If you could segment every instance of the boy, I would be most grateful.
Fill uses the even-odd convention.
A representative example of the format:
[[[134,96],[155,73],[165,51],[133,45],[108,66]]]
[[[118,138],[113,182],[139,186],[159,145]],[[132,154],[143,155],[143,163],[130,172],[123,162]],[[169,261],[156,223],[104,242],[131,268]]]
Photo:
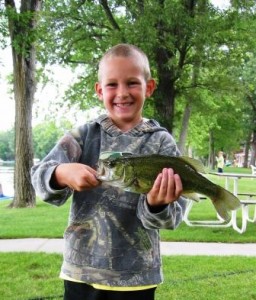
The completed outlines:
[[[180,154],[171,135],[155,121],[141,118],[145,99],[151,96],[155,88],[155,81],[151,78],[148,58],[139,48],[128,44],[121,44],[112,48],[104,55],[99,64],[98,81],[94,86],[99,99],[103,102],[108,114],[99,117],[94,121],[66,134],[57,144],[42,162],[32,167],[32,182],[40,197],[51,204],[61,205],[73,194],[68,228],[64,236],[65,242],[64,259],[60,276],[64,281],[65,291],[64,300],[98,300],[103,299],[115,300],[138,299],[153,300],[156,286],[162,282],[161,260],[159,249],[159,228],[175,229],[182,220],[186,201],[180,197],[182,190],[182,184],[179,175],[173,173],[173,169],[165,169],[158,175],[150,192],[146,195],[124,192],[116,188],[104,186],[96,179],[97,172],[95,169],[100,153],[106,151],[121,151],[139,154],[149,154],[156,153],[175,156]]]

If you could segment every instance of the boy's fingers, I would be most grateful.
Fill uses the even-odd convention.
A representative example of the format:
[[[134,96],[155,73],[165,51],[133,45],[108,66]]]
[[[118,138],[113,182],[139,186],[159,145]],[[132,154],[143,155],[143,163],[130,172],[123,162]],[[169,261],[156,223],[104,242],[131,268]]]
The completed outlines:
[[[183,186],[182,188],[182,183],[179,175],[174,173],[173,169],[168,169],[166,168],[162,170],[162,171],[157,177],[151,190],[148,196],[148,200],[151,205],[167,204],[172,202],[179,198],[182,192]]]
[[[179,175],[178,174],[174,174],[175,186],[175,194],[176,198],[179,198],[181,196],[183,189],[183,187],[181,179]]]
[[[173,187],[171,176],[171,171],[168,169],[163,169],[162,174],[162,178],[159,193],[159,198],[164,200],[165,199],[167,194],[170,194]]]
[[[174,173],[173,169],[163,169],[161,176],[158,177],[159,181],[157,181],[158,185],[160,185],[159,189],[158,198],[160,200],[169,202],[170,201],[175,199],[176,200],[181,195],[183,187],[182,188],[182,183],[179,175]]]

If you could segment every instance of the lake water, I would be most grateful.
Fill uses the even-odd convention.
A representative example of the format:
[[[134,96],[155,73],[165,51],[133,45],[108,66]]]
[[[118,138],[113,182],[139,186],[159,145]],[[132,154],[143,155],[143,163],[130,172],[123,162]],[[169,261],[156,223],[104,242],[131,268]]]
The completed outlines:
[[[12,166],[0,166],[0,183],[2,186],[3,194],[7,196],[13,196],[14,194],[14,186],[13,188],[14,182],[14,167]]]

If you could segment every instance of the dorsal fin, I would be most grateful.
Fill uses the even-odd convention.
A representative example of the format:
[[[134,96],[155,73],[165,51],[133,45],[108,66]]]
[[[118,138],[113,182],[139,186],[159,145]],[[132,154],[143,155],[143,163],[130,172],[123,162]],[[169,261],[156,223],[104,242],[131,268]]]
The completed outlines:
[[[109,151],[104,151],[106,152],[101,152],[100,154],[100,158],[101,160],[105,160],[110,159],[110,160],[122,157],[130,156],[133,154],[129,152],[125,152]]]
[[[197,172],[202,173],[206,173],[204,166],[201,161],[198,160],[187,156],[179,156],[181,157],[177,157],[181,159],[195,169]]]

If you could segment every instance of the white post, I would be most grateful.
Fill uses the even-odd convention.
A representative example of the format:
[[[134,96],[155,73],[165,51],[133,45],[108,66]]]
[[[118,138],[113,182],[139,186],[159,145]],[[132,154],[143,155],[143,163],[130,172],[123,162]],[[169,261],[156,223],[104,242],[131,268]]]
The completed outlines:
[[[2,186],[0,182],[0,197],[1,197],[5,196],[3,194]]]

